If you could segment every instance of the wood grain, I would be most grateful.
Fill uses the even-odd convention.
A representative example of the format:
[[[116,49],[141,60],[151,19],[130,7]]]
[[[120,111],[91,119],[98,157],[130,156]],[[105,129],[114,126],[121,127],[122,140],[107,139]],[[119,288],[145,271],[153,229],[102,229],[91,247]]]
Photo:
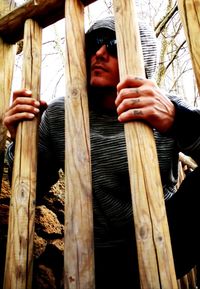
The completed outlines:
[[[200,93],[200,48],[199,50],[200,44],[200,36],[199,38],[200,30],[200,0],[178,0],[178,6],[179,12],[184,29],[186,38],[190,53],[193,67],[193,70],[195,75],[199,93]]]
[[[24,121],[19,124],[17,130],[12,183],[12,192],[10,208],[7,246],[5,270],[4,283],[4,289],[30,289],[32,285],[33,246],[34,223],[35,213],[36,185],[37,159],[37,139],[38,117],[30,121]],[[22,80],[22,87],[32,90],[33,98],[39,100],[40,88],[41,45],[41,29],[37,23],[30,19],[25,22],[24,43],[24,56]]]
[[[43,28],[48,26],[63,18],[64,14],[65,0],[30,0],[15,9],[11,12],[7,14],[2,17],[0,16],[0,35],[6,42],[11,43],[15,43],[23,38],[24,24],[27,19],[31,18],[38,22]],[[86,1],[80,1],[86,6],[96,1],[94,0],[84,0]]]
[[[152,130],[148,126],[141,122],[125,123],[125,130],[130,178],[133,205],[134,221],[136,232],[136,238],[138,254],[141,288],[146,289],[168,289],[177,288],[177,284],[174,267],[167,221],[162,187],[159,170],[156,148]],[[132,75],[145,78],[143,59],[138,26],[136,8],[133,0],[113,0],[116,25],[116,32],[118,47],[118,56],[120,71],[120,76],[122,80],[126,75]]]
[[[15,45],[10,45],[4,42],[2,38],[0,38],[0,186],[2,177],[4,162],[4,152],[6,140],[6,135],[7,131],[3,123],[5,112],[9,105],[10,96],[11,92],[12,82],[14,66],[15,54],[16,49]],[[12,9],[12,3],[4,0],[0,2],[0,13],[1,15],[5,13],[10,9]]]
[[[66,87],[65,110],[65,123],[66,135],[65,139],[66,145],[65,167],[66,175],[66,186],[65,201],[66,205],[65,212],[65,259],[64,263],[65,279],[65,288],[74,289],[94,289],[94,259],[93,236],[93,220],[92,197],[91,171],[90,150],[89,121],[87,91],[84,43],[85,36],[84,29],[84,7],[79,0],[68,0],[66,3],[65,16],[66,14]]]

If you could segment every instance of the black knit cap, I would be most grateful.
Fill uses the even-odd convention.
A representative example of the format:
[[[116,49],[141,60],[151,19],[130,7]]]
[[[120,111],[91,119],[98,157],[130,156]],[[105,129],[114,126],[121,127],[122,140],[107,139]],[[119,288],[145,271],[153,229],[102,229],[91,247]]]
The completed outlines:
[[[139,22],[139,27],[141,42],[143,54],[145,69],[146,74],[147,78],[152,78],[155,72],[157,64],[157,47],[156,38],[153,30],[147,23],[143,22]],[[114,17],[110,16],[103,19],[98,20],[91,25],[91,26],[86,33],[86,35],[89,35],[95,31],[99,29],[107,29],[112,31],[115,32],[115,24]]]

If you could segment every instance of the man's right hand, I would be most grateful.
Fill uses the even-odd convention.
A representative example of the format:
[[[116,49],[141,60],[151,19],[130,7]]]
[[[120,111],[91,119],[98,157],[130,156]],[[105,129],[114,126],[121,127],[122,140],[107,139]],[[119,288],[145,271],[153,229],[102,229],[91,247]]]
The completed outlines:
[[[15,139],[16,135],[17,126],[20,121],[27,120],[31,120],[40,112],[42,113],[47,107],[47,103],[44,101],[38,101],[32,98],[32,93],[30,90],[22,89],[23,90],[15,91],[13,94],[13,100],[12,104],[6,112],[5,114],[4,121],[4,125],[6,126],[10,133],[12,139]]]

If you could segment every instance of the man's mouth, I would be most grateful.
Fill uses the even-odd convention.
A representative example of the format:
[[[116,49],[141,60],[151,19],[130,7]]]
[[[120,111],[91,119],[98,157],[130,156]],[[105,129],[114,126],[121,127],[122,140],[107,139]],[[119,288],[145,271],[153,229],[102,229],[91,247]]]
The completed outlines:
[[[107,72],[108,71],[104,66],[97,64],[96,64],[92,66],[92,71],[98,70]]]

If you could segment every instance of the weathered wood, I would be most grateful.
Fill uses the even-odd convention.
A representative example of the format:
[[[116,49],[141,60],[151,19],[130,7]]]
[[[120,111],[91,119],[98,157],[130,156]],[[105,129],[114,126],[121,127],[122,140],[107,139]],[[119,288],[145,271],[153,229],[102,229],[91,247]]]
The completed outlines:
[[[181,164],[186,165],[193,170],[197,167],[197,163],[190,157],[186,155],[184,155],[181,151],[179,154],[179,160],[183,163]]]
[[[134,217],[134,221],[136,232],[136,238],[138,254],[141,288],[146,289],[168,289],[177,288],[177,284],[173,261],[172,253],[163,195],[155,143],[152,130],[148,126],[141,122],[125,123],[125,130],[128,158]],[[121,79],[130,74],[140,77],[145,77],[143,60],[137,20],[136,8],[133,0],[113,0],[116,25],[116,32],[118,47],[118,56]]]
[[[200,0],[178,0],[178,7],[180,15],[185,32],[185,34],[188,45],[190,52],[193,68],[197,83],[199,94],[200,92],[200,48],[199,50],[200,44],[200,36],[199,38],[200,30]]]
[[[15,55],[15,47],[14,45],[10,45],[5,43],[1,37],[0,40],[0,186],[3,172],[4,158],[4,153],[6,138],[6,129],[4,125],[3,124],[4,115],[7,108],[8,108],[11,90],[13,74],[14,63]],[[3,2],[0,2],[0,13],[1,15],[5,13],[8,9],[12,9],[12,3],[4,0]]]
[[[31,18],[38,22],[41,27],[45,27],[56,22],[64,17],[64,10],[65,0],[31,0],[26,3],[13,10],[12,12],[0,18],[0,35],[6,42],[11,43],[15,43],[23,38],[23,34],[24,28],[24,24],[27,19]],[[86,0],[81,2],[86,6],[97,0]]]
[[[23,121],[18,126],[15,147],[15,153],[12,183],[12,192],[9,216],[9,221],[7,247],[6,258],[4,282],[4,289],[30,289],[32,282],[33,245],[34,224],[35,212],[36,186],[37,156],[37,138],[38,116],[31,121]],[[40,88],[41,45],[42,45],[41,29],[37,23],[31,20],[27,20],[25,24],[24,47],[24,57],[22,81],[22,87],[32,90],[33,96],[34,99],[39,100]]]
[[[66,150],[65,154],[66,188],[65,201],[66,205],[65,212],[65,259],[64,264],[65,288],[72,289],[94,289],[94,283],[93,228],[92,192],[91,175],[90,152],[89,119],[87,92],[86,71],[84,45],[84,7],[79,0],[67,0],[65,12],[66,18],[66,88],[67,90],[65,102],[65,108]]]
[[[8,14],[10,11],[14,9],[15,5],[15,1],[13,0],[1,0],[0,7],[0,18],[4,15]]]
[[[7,131],[3,123],[5,112],[9,105],[9,101],[11,92],[12,81],[13,75],[14,62],[15,56],[15,47],[11,45],[4,43],[2,39],[0,37],[0,183],[1,185],[2,173],[3,175],[4,158],[4,154],[6,139],[6,135]]]
[[[180,288],[183,289],[190,289],[187,275],[186,275],[179,280],[180,282]]]
[[[197,277],[195,273],[195,268],[194,268],[187,274],[188,278],[188,282],[190,287],[189,288],[194,289],[198,288],[196,286],[196,277]]]

